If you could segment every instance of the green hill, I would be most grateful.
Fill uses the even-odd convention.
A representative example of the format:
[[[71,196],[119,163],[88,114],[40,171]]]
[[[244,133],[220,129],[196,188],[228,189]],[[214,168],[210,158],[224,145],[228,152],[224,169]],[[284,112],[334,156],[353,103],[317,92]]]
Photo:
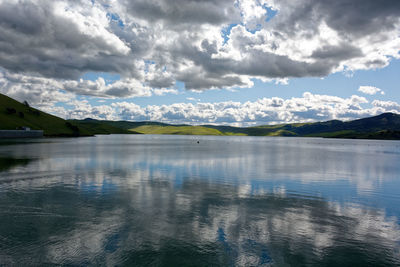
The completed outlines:
[[[143,121],[141,122],[123,121],[98,121],[104,123],[105,123],[111,126],[124,129],[127,130],[141,126],[147,125],[160,126],[169,126],[170,124],[163,123],[159,122]],[[173,125],[176,126],[188,126],[186,125]]]
[[[299,136],[318,137],[341,138],[380,139],[399,139],[400,129],[400,115],[391,113],[385,113],[377,116],[345,122],[334,120],[324,122],[308,123],[281,124],[279,125],[269,125],[250,127],[241,127],[217,126],[207,125],[206,127],[217,129],[223,132],[228,131],[237,134],[242,134],[254,136]]]
[[[83,120],[69,120],[69,122],[73,124],[78,126],[80,128],[85,129],[85,130],[94,134],[132,134],[139,133],[134,131],[130,131],[124,128],[115,126],[114,127],[112,123],[106,123],[106,121],[103,121],[91,119],[87,119]]]
[[[239,127],[225,126],[205,125],[199,126],[177,125],[160,125],[156,123],[151,124],[147,121],[148,127],[142,121],[139,126],[133,127],[129,130],[131,130],[147,134],[199,134],[222,135],[238,135],[261,136],[293,136],[316,137],[339,138],[379,139],[400,139],[400,115],[391,113],[385,113],[377,116],[345,122],[334,120],[324,122],[308,123],[300,123],[273,125],[267,125],[251,127]]]
[[[26,126],[34,130],[43,130],[45,136],[89,136],[94,134],[60,118],[41,111],[31,107],[27,104],[23,104],[0,93],[0,130],[14,130],[20,127]]]
[[[89,119],[79,120],[65,120],[30,107],[27,103],[23,104],[4,95],[0,94],[0,130],[9,129],[15,129],[19,127],[26,126],[32,129],[37,129],[44,130],[44,136],[88,136],[98,134],[167,134],[190,135],[238,135],[261,136],[295,136],[316,137],[339,138],[384,139],[396,139],[400,140],[400,115],[391,113],[385,113],[377,116],[345,122],[337,120],[311,123],[300,123],[273,125],[267,125],[251,127],[239,127],[207,125],[195,126],[180,124],[182,125],[173,125],[157,122],[152,122],[108,121]]]
[[[201,126],[176,126],[168,125],[170,126],[156,125],[141,125],[143,126],[139,126],[132,129],[130,130],[145,134],[167,134],[190,135],[223,135],[225,134],[219,131],[220,130],[205,127]]]
[[[300,136],[330,137],[333,138],[361,138],[384,139],[398,139],[397,135],[397,131],[400,131],[400,115],[391,113],[385,113],[380,115],[372,117],[354,120],[353,121],[343,122],[338,120],[334,120],[323,122],[310,123],[295,127],[289,124],[282,126],[285,129],[293,132]]]
[[[291,136],[314,137],[339,138],[381,139],[400,139],[400,115],[389,113],[385,113],[377,116],[345,122],[334,120],[322,122],[310,123],[300,123],[273,125],[267,125],[251,127],[240,127],[208,125],[195,126],[180,124],[182,125],[173,125],[164,123],[156,122],[105,121],[88,119],[79,121],[72,121],[82,128],[88,124],[97,125],[96,129],[101,127],[112,127],[122,130],[129,131],[134,133],[151,134],[166,134],[189,135],[237,135],[260,136]]]
[[[34,130],[43,130],[45,136],[92,136],[96,134],[133,134],[136,132],[126,130],[126,129],[107,124],[100,121],[90,119],[84,120],[67,120],[54,116],[31,107],[26,103],[24,104],[2,94],[0,94],[0,130],[13,130],[23,126],[28,127]]]

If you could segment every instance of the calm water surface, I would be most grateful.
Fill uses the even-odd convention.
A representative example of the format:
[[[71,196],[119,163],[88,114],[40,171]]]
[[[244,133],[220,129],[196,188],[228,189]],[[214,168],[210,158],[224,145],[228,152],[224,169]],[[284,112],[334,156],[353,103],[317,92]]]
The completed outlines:
[[[25,140],[24,143],[0,143],[0,266],[55,265],[84,266],[88,265],[133,266],[400,266],[400,141],[343,140],[302,138],[161,136],[149,135],[112,135],[89,138]]]

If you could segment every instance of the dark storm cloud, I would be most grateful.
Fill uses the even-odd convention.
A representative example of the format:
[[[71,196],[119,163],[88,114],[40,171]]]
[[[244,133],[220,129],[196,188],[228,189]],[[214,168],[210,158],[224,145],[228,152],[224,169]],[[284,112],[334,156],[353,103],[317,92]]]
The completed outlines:
[[[125,56],[124,50],[111,42],[107,43],[101,35],[91,35],[83,32],[73,20],[55,14],[53,1],[20,1],[12,3],[0,2],[0,65],[12,72],[22,72],[42,75],[46,77],[75,79],[81,76],[84,72],[91,71],[113,72],[122,73],[130,72],[131,75],[135,76],[135,70]]]
[[[232,71],[246,75],[274,78],[299,77],[316,76],[324,76],[328,74],[334,66],[334,63],[333,65],[320,62],[314,63],[309,63],[293,60],[288,57],[260,51],[254,51],[246,57],[242,62],[234,62],[232,65]]]
[[[240,15],[238,9],[235,8],[232,0],[150,0],[142,0],[130,1],[126,0],[122,2],[132,16],[141,18],[150,21],[162,21],[170,26],[179,26],[180,24],[199,25],[206,23],[218,25],[231,22],[240,19]]]
[[[174,79],[172,77],[168,77],[158,76],[152,79],[147,83],[150,87],[155,88],[172,87],[175,83]]]
[[[396,0],[359,0],[319,1],[313,0],[316,7],[320,14],[325,14],[326,21],[329,26],[341,32],[359,35],[369,34],[381,31],[385,29],[392,29],[395,23],[398,23],[400,14],[400,1]]]
[[[182,46],[178,47],[171,51],[173,58],[183,57],[194,62],[194,67],[179,73],[178,79],[184,81],[187,89],[206,89],[211,87],[215,87],[219,88],[224,87],[241,86],[246,84],[240,77],[235,75],[246,75],[254,77],[282,78],[293,77],[320,77],[328,75],[334,67],[337,67],[338,63],[334,61],[329,62],[323,61],[318,61],[314,63],[309,63],[293,60],[288,57],[258,50],[253,50],[240,60],[224,58],[223,59],[213,58],[211,54],[207,51],[203,52],[192,46],[188,46],[186,42],[181,42]]]
[[[342,45],[333,46],[327,45],[329,46],[324,46],[314,51],[311,56],[313,58],[319,59],[336,60],[344,60],[363,56],[363,53],[361,49],[347,44],[340,44]]]
[[[394,28],[395,24],[399,22],[400,10],[400,1],[396,0],[337,0],[333,1],[315,0],[307,0],[293,1],[286,0],[277,2],[280,7],[279,12],[283,13],[283,16],[277,16],[272,22],[276,28],[285,32],[291,32],[308,29],[314,32],[323,20],[330,27],[336,30],[343,35],[358,37]]]
[[[244,86],[248,84],[238,76],[220,75],[216,75],[205,72],[198,68],[195,68],[178,74],[177,79],[185,83],[185,88],[192,90],[203,90],[213,88],[221,88],[237,86]]]

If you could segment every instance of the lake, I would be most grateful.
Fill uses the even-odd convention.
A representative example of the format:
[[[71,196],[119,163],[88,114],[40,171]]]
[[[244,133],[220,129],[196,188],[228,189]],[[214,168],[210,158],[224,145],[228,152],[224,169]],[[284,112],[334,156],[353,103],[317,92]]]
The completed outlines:
[[[400,141],[322,139],[318,138],[186,136],[150,135],[111,135],[86,138],[51,138],[0,142],[0,266],[53,265],[84,266],[89,265],[132,266],[400,266]]]

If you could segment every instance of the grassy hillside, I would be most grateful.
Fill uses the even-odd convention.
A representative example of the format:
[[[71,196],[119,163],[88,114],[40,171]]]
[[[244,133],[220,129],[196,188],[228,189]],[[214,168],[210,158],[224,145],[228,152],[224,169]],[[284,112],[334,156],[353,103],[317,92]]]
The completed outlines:
[[[141,125],[143,126],[136,127],[130,130],[145,134],[167,134],[190,135],[224,135],[223,133],[218,130],[210,128],[199,126],[175,126],[169,125],[171,126],[153,125]]]
[[[141,126],[146,125],[167,126],[169,126],[169,124],[157,122],[145,121],[141,122],[123,121],[99,121],[101,122],[109,125],[115,127],[127,130]],[[185,126],[183,125],[174,125],[177,126]]]
[[[87,131],[96,134],[132,134],[139,133],[134,131],[130,131],[126,129],[117,127],[102,121],[95,120],[91,119],[87,119],[83,120],[70,120],[68,121]]]
[[[4,95],[0,94],[0,130],[14,130],[19,127],[26,126],[36,130],[43,130],[45,136],[85,136],[92,135],[92,133],[60,118],[46,113],[30,107]]]
[[[389,113],[385,113],[377,116],[345,122],[334,120],[324,122],[308,123],[301,123],[274,125],[268,125],[252,127],[239,127],[223,126],[207,125],[199,126],[177,125],[169,125],[157,123],[145,122],[135,122],[129,124],[138,126],[130,128],[131,130],[146,134],[189,134],[228,135],[270,136],[303,136],[316,137],[339,138],[381,139],[400,139],[400,115]]]
[[[172,125],[156,122],[103,121],[90,119],[80,120],[70,120],[68,121],[46,113],[14,100],[4,95],[0,94],[0,130],[11,129],[15,129],[19,127],[26,126],[32,129],[44,130],[45,136],[88,136],[96,134],[133,134],[137,133],[146,134],[167,134],[190,135],[238,135],[261,136],[307,136],[314,137],[347,138],[386,139],[400,139],[400,115],[389,113],[385,113],[377,116],[345,122],[334,120],[322,122],[310,123],[301,123],[257,126],[253,127],[240,127],[205,125],[200,126],[182,125]]]
[[[400,139],[397,132],[400,132],[400,115],[389,113],[385,113],[377,116],[345,122],[334,120],[324,122],[308,123],[301,123],[274,125],[268,125],[244,128],[225,126],[206,126],[208,127],[220,130],[221,132],[228,131],[235,133],[239,133],[247,135],[258,136],[303,136],[318,137],[341,138],[395,139]]]

